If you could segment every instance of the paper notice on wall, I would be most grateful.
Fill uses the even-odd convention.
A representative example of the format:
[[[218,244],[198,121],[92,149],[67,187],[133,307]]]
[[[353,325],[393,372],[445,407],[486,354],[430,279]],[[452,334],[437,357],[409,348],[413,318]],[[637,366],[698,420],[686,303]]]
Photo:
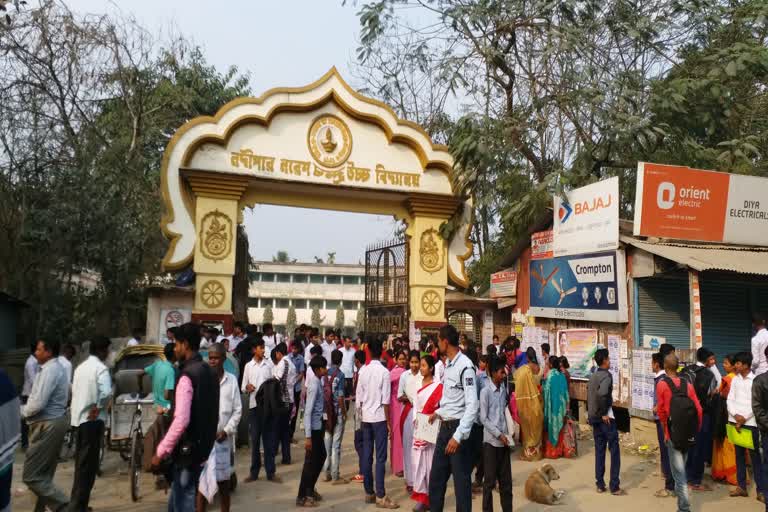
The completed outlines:
[[[620,358],[623,359],[627,359],[629,354],[628,353],[628,340],[621,340],[620,343],[619,347],[620,351]]]
[[[632,365],[632,407],[636,409],[647,411],[652,411],[653,407],[654,387],[654,377],[651,366],[652,355],[655,351],[652,349],[643,349],[637,348],[633,350]]]
[[[615,335],[607,335],[607,347],[609,351],[610,368],[609,369],[613,379],[613,400],[618,401],[620,396],[619,392],[620,388],[620,348],[621,340],[619,336]]]
[[[482,344],[483,352],[485,352],[485,348],[489,345],[493,343],[494,327],[494,314],[493,310],[484,310],[483,314],[482,333]]]
[[[620,391],[620,402],[627,404],[630,394],[631,382],[630,359],[622,359],[621,361],[620,378],[621,382]]]

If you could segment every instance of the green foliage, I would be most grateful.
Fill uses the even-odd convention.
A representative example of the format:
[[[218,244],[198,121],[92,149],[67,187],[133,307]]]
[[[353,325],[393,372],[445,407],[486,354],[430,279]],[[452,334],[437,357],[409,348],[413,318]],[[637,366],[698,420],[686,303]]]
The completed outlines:
[[[273,323],[274,319],[274,315],[271,304],[267,304],[264,308],[264,310],[262,316],[262,323]]]
[[[295,330],[297,326],[297,318],[295,306],[291,304],[287,312],[286,325],[286,334],[290,337],[292,337]]]
[[[358,332],[365,331],[365,310],[361,307],[357,310],[355,322],[355,327]]]
[[[338,332],[341,332],[344,327],[345,323],[345,312],[341,303],[336,310],[336,316],[334,325],[334,329]]]
[[[283,263],[287,263],[291,261],[290,260],[288,252],[280,249],[272,259],[273,262]]]
[[[311,318],[310,322],[312,327],[319,328],[321,327],[325,317],[321,317],[319,305],[316,305],[312,307]]]

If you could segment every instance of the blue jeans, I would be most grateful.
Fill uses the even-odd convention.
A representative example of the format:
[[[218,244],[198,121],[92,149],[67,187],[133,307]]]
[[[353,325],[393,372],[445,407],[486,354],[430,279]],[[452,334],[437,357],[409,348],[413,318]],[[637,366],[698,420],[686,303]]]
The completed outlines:
[[[333,480],[338,480],[340,475],[340,466],[341,446],[344,433],[345,425],[340,415],[339,416],[332,435],[326,430],[324,434],[324,442],[327,455],[323,469]]]
[[[690,499],[686,469],[688,457],[687,453],[681,452],[675,449],[671,441],[667,441],[665,445],[668,454],[671,472],[674,480],[674,489],[678,502],[678,512],[690,512]]]
[[[364,479],[364,487],[366,495],[374,495],[374,489],[373,458],[374,448],[376,453],[375,484],[375,493],[378,498],[382,498],[386,495],[384,483],[386,462],[387,458],[387,449],[388,431],[386,421],[371,423],[362,422],[362,431],[363,443],[362,472]]]
[[[665,482],[665,489],[668,491],[674,492],[675,488],[675,482],[671,472],[669,456],[667,445],[665,439],[664,429],[660,421],[656,420],[657,437],[660,449],[661,467]]]
[[[611,460],[609,488],[611,492],[617,492],[620,488],[620,463],[621,465],[618,433],[615,420],[610,420],[610,424],[606,424],[602,422],[593,424],[593,433],[595,445],[595,471],[596,485],[598,489],[605,490],[606,488],[604,477],[605,471],[605,466],[606,448],[610,451]]]
[[[363,443],[362,428],[354,431],[354,445],[356,452],[358,456],[358,474],[362,474],[363,462]]]
[[[471,475],[475,455],[469,439],[465,439],[460,443],[458,451],[452,455],[447,455],[445,451],[447,444],[453,436],[459,424],[459,420],[443,421],[440,427],[435,447],[429,479],[429,488],[430,510],[434,512],[443,512],[448,479],[453,475],[454,489],[456,499],[455,512],[471,512],[472,506]]]
[[[753,477],[756,487],[758,493],[766,494],[765,470],[758,450],[760,439],[758,428],[744,425],[742,428],[751,431],[755,450],[749,450],[752,463]],[[747,490],[746,473],[746,459],[745,455],[748,450],[739,446],[735,446],[737,470],[737,476],[738,486],[742,489]]]
[[[711,456],[712,444],[713,441],[711,420],[708,414],[704,414],[702,420],[702,428],[697,433],[695,437],[695,444],[688,454],[686,465],[686,471],[688,482],[692,485],[700,485],[704,474],[705,464]]]
[[[187,512],[195,510],[195,499],[200,477],[202,466],[194,468],[174,466],[173,471],[173,480],[168,502],[168,512]]]

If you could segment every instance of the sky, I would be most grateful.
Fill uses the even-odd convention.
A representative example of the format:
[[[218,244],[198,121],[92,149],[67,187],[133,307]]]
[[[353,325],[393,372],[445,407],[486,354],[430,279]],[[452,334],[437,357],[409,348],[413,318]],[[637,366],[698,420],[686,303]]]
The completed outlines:
[[[232,64],[250,75],[252,91],[256,97],[271,88],[281,86],[301,86],[313,82],[334,65],[354,88],[355,84],[350,71],[358,44],[359,22],[356,15],[360,2],[348,1],[345,7],[340,0],[227,0],[216,2],[191,0],[64,0],[74,12],[99,14],[118,12],[133,16],[158,39],[170,33],[178,33],[202,47],[208,62],[223,71]],[[300,261],[314,261],[314,256],[326,258],[328,252],[336,252],[336,263],[356,263],[364,258],[365,247],[373,242],[393,238],[396,223],[389,217],[260,205],[245,214],[245,225],[249,238],[251,255],[258,260],[270,260],[278,250],[285,250]]]

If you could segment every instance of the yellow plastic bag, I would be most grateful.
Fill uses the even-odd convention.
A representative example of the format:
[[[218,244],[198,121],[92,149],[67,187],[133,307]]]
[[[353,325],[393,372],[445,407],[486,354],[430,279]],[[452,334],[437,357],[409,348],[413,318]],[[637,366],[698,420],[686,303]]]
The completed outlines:
[[[741,432],[737,431],[735,425],[729,423],[726,426],[726,431],[729,441],[736,446],[742,447],[751,450],[755,449],[752,432],[749,429],[742,427]]]

